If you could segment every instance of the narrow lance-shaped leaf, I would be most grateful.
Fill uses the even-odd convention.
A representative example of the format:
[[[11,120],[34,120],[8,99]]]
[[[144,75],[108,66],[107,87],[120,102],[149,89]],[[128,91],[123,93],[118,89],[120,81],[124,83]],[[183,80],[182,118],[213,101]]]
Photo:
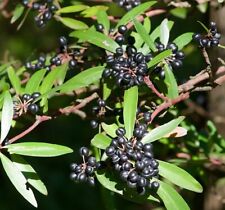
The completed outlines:
[[[159,164],[159,174],[163,177],[167,179],[176,185],[189,190],[196,192],[202,192],[202,187],[199,182],[192,177],[189,173],[175,165],[170,163],[158,160]]]
[[[108,32],[110,28],[110,22],[107,14],[106,11],[102,10],[100,10],[97,14],[97,19],[98,23],[103,25],[106,32],[108,33]]]
[[[167,184],[164,182],[157,180],[160,184],[160,186],[158,190],[157,189],[157,193],[162,200],[167,210],[190,210],[189,206],[187,204],[183,198],[179,195],[177,191],[168,184]]]
[[[107,6],[97,5],[98,6],[93,6],[88,8],[82,12],[82,15],[85,17],[91,17],[95,16],[101,11],[105,11],[109,8]]]
[[[168,19],[164,19],[161,24],[160,27],[160,42],[166,47],[168,43],[170,34],[170,31],[168,25]]]
[[[161,25],[160,25],[156,28],[155,29],[151,34],[152,35],[150,35],[152,40],[154,41],[158,38],[160,37],[160,29]],[[168,26],[169,30],[171,30],[174,24],[174,22],[172,21],[168,21]]]
[[[182,116],[176,119],[172,120],[169,122],[163,125],[159,126],[152,130],[146,135],[144,137],[141,141],[145,144],[148,143],[153,142],[162,138],[167,134],[173,131],[184,119],[184,117]]]
[[[79,30],[83,30],[88,28],[88,25],[81,21],[74,19],[66,17],[59,17],[60,22],[64,24],[66,26],[72,29]]]
[[[100,149],[104,149],[104,150],[109,146],[111,142],[111,138],[110,138],[107,136],[101,133],[98,134],[97,133],[91,141],[91,144],[96,147]]]
[[[31,165],[28,164],[21,156],[13,154],[14,155],[11,155],[12,160],[15,165],[23,174],[27,180],[27,182],[31,185],[37,190],[44,195],[47,195],[48,193],[46,188],[44,184],[40,179],[38,175]]]
[[[114,53],[116,52],[116,48],[120,47],[119,46],[114,40],[103,34],[99,32],[90,30],[87,30],[83,31],[76,31],[71,33],[70,35],[71,37],[75,37],[81,39],[82,41],[86,41],[92,44],[107,50]]]
[[[118,130],[118,125],[114,124],[116,123],[112,124],[108,125],[108,124],[103,123],[101,124],[103,129],[109,136],[113,137],[113,138],[117,136],[116,133],[117,128]]]
[[[151,2],[146,2],[142,4],[141,4],[125,14],[120,20],[116,26],[117,29],[120,25],[125,25],[130,21],[132,20],[137,16],[141,14],[145,11],[151,8],[156,2],[157,1],[149,1]]]
[[[13,87],[17,94],[20,94],[21,92],[21,82],[13,67],[10,66],[7,71],[8,72],[8,76],[11,83]]]
[[[4,98],[2,111],[1,124],[1,138],[0,143],[2,143],[8,134],[8,133],[10,129],[13,118],[13,101],[11,96],[8,90],[4,94]]]
[[[168,57],[172,54],[172,51],[170,50],[166,50],[162,52],[153,58],[148,64],[148,68],[149,68],[159,63],[164,59]]]
[[[125,91],[124,96],[124,108],[123,112],[124,122],[126,133],[127,138],[129,139],[133,136],[133,132],[135,124],[137,107],[138,101],[138,88],[139,87],[135,86]]]
[[[65,92],[69,92],[75,90],[79,88],[85,87],[93,83],[97,82],[101,78],[104,67],[102,66],[98,66],[96,67],[95,67],[85,70],[73,77],[58,88],[61,92],[61,93]]]
[[[89,6],[84,5],[80,4],[82,5],[76,5],[64,7],[56,11],[57,14],[66,13],[73,13],[82,11],[88,8]]]
[[[164,80],[166,84],[167,88],[167,94],[166,94],[169,98],[174,99],[174,98],[178,97],[179,94],[177,82],[173,73],[172,68],[171,70],[168,64],[165,64],[164,66],[165,76],[165,80]]]
[[[39,91],[39,87],[46,72],[46,71],[47,70],[44,69],[40,70],[34,73],[31,77],[27,83],[25,88],[25,92],[31,94],[36,91]]]
[[[71,153],[74,151],[68,147],[60,145],[54,144],[45,143],[37,142],[25,142],[23,143],[18,143],[5,146],[6,149],[7,147],[8,152],[12,154],[17,154],[26,156],[43,157],[53,157],[62,155],[66,154]]]
[[[14,186],[21,195],[30,203],[35,207],[37,207],[37,203],[32,190],[30,189],[32,188],[27,187],[27,181],[26,179],[20,170],[15,166],[13,162],[4,155],[1,153],[0,152],[0,156],[3,167],[8,177]]]
[[[185,33],[177,37],[173,42],[174,43],[177,45],[179,50],[180,50],[192,41],[193,37],[192,39],[193,34],[192,32],[188,32],[186,33]]]
[[[138,33],[144,41],[149,47],[154,53],[157,50],[154,43],[149,35],[145,29],[144,26],[143,26],[136,20],[134,20],[135,29],[136,29]]]
[[[20,18],[23,13],[24,9],[24,6],[20,4],[18,4],[13,12],[13,15],[10,22],[11,24],[15,22]]]

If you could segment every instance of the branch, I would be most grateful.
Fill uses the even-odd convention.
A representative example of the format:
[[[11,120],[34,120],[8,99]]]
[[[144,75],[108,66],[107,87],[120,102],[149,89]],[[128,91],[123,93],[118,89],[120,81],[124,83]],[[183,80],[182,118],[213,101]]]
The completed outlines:
[[[80,116],[82,117],[80,118],[85,118],[86,116],[86,114],[79,110],[84,107],[89,103],[95,99],[99,97],[97,93],[94,93],[90,96],[89,96],[81,101],[82,102],[77,105],[75,105],[59,109],[59,111],[61,114],[68,115],[72,113],[77,114]]]
[[[47,121],[53,118],[49,117],[50,116],[37,116],[36,119],[35,123],[27,129],[21,133],[16,136],[12,138],[8,141],[9,143],[10,144],[20,139],[31,132],[33,130],[41,123],[45,121]]]

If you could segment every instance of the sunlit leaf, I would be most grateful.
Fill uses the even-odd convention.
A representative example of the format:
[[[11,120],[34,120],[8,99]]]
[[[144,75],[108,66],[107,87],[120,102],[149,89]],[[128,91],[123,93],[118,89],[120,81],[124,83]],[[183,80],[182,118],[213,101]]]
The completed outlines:
[[[28,156],[41,157],[53,157],[62,155],[67,154],[73,152],[73,150],[68,147],[60,145],[47,143],[35,142],[22,142],[24,143],[19,143],[11,144],[4,147],[7,148],[8,152],[12,154],[16,154]]]
[[[1,153],[0,152],[0,156],[3,167],[8,177],[14,186],[21,195],[29,202],[35,207],[37,207],[37,203],[32,190],[30,189],[32,188],[27,187],[27,181],[26,179],[20,170],[15,166],[13,162],[4,155]]]
[[[11,96],[8,90],[4,94],[4,98],[2,111],[1,122],[1,138],[0,143],[2,143],[8,134],[8,133],[10,129],[13,117],[13,101]]]

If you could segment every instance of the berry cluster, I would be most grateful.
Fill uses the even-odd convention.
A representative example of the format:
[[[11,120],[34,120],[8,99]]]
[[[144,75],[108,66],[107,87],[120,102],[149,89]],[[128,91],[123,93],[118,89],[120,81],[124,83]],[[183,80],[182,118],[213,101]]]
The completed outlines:
[[[158,163],[153,157],[152,151],[153,147],[151,143],[144,144],[140,141],[147,132],[147,128],[145,124],[138,124],[134,130],[134,136],[128,140],[125,136],[125,128],[117,128],[116,133],[117,137],[112,139],[110,146],[106,148],[106,154],[110,159],[113,165],[115,170],[119,172],[120,179],[126,182],[129,188],[136,188],[138,193],[142,195],[146,193],[146,189],[150,189],[156,191],[159,187],[159,183],[156,181],[152,181],[151,179],[158,176]]]
[[[169,44],[165,47],[162,43],[158,42],[156,43],[155,44],[157,49],[159,53],[165,50],[169,50],[168,49],[172,50],[172,52],[173,54],[169,57],[165,59],[167,62],[172,68],[173,69],[177,69],[183,66],[183,60],[185,56],[183,51],[178,50],[178,46],[174,43],[167,43]],[[162,79],[166,78],[165,77],[165,73],[163,68],[161,67],[163,66],[156,66],[153,71],[153,73],[157,75]]]
[[[14,118],[16,118],[20,116],[24,113],[27,113],[28,111],[33,114],[36,114],[39,110],[39,106],[34,101],[42,95],[38,92],[34,92],[32,95],[28,94],[23,94],[20,98],[19,96],[15,102],[14,100]]]
[[[103,77],[106,79],[113,79],[118,86],[127,89],[133,86],[143,84],[144,80],[144,75],[145,77],[148,73],[148,68],[147,63],[152,59],[152,55],[150,54],[145,55],[141,52],[137,52],[137,50],[133,45],[127,44],[129,45],[124,45],[126,40],[124,35],[127,31],[127,27],[125,25],[121,25],[117,31],[121,34],[115,38],[115,41],[122,47],[117,48],[115,54],[109,55],[107,56],[106,61],[107,65],[104,71],[103,72]]]
[[[94,173],[95,171],[98,167],[99,163],[97,162],[96,161],[95,157],[89,155],[90,152],[88,148],[84,147],[81,147],[79,151],[80,155],[83,159],[83,163],[81,164],[72,163],[71,166],[71,168],[72,172],[70,176],[73,181],[78,182],[88,182],[91,186],[95,185]]]
[[[207,34],[205,35],[203,35],[199,33],[197,33],[193,35],[193,39],[198,43],[200,47],[205,48],[213,47],[214,46],[218,46],[220,38],[221,38],[221,34],[217,32],[217,27],[215,22],[210,22],[210,29],[209,29]]]
[[[91,122],[90,123],[92,128],[94,129],[98,127],[99,123],[100,120],[102,120],[100,119],[104,117],[107,110],[106,104],[105,100],[101,99],[100,98],[97,102],[97,106],[93,106],[92,108],[92,112],[95,116],[98,119],[96,120],[91,120]]]
[[[130,10],[135,7],[139,5],[140,3],[141,5],[141,1],[139,0],[115,0],[116,3],[121,7],[122,7],[127,10]]]
[[[44,69],[44,68],[49,71],[53,68],[51,67],[59,66],[68,61],[69,69],[74,69],[77,65],[77,57],[81,56],[80,55],[80,51],[76,49],[71,49],[68,47],[68,43],[67,39],[63,36],[62,35],[59,39],[60,50],[59,51],[57,54],[50,58],[49,62],[44,55],[41,55],[36,62],[27,62],[25,65],[26,69],[29,70],[37,70]]]
[[[25,6],[32,9],[33,10],[38,11],[38,15],[36,16],[35,17],[35,21],[38,27],[44,27],[48,21],[52,18],[54,13],[57,9],[57,6],[53,4],[53,0],[34,1],[25,0],[23,0],[22,3]]]

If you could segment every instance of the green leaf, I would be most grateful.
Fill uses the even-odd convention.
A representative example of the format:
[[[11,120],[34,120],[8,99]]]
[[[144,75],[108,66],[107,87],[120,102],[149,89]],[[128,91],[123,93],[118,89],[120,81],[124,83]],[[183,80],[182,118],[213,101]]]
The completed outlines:
[[[103,129],[106,133],[107,134],[112,137],[114,138],[118,135],[116,135],[116,131],[118,128],[119,127],[115,124],[116,123],[112,124],[109,125],[105,123],[101,123],[101,125]]]
[[[81,21],[74,19],[66,17],[59,17],[59,21],[65,25],[66,26],[72,29],[79,30],[83,30],[88,28],[88,25]]]
[[[151,195],[149,196],[141,196],[136,192],[126,188],[125,187],[121,181],[116,179],[113,175],[112,173],[107,172],[103,174],[97,174],[96,172],[96,176],[101,185],[105,187],[107,189],[123,196],[127,199],[134,202],[139,202],[143,203],[143,201],[149,200],[150,202],[155,201],[155,202],[159,202],[159,200]]]
[[[27,187],[27,181],[24,176],[14,164],[13,162],[4,155],[1,153],[0,152],[0,156],[3,167],[8,177],[14,186],[21,195],[29,202],[35,207],[37,207],[37,203],[32,190],[30,189],[32,188]]]
[[[59,91],[60,89],[61,93],[68,92],[75,90],[79,88],[85,87],[100,80],[103,71],[105,67],[101,66],[97,66],[83,71],[72,78],[59,87]]]
[[[0,143],[2,143],[8,134],[8,133],[10,129],[13,118],[13,101],[11,96],[8,90],[4,94],[4,98],[2,111],[1,122],[1,136]]]
[[[34,92],[39,90],[39,87],[46,73],[46,71],[47,70],[44,69],[40,70],[34,73],[29,80],[26,85],[25,89],[25,93],[32,94]]]
[[[156,2],[157,1],[149,1],[151,2],[146,2],[142,4],[141,4],[128,12],[122,17],[116,26],[117,29],[120,25],[125,25],[132,20],[136,18],[136,16],[137,16],[143,13],[147,10],[151,8]]]
[[[126,129],[126,135],[129,140],[133,135],[133,132],[135,124],[137,107],[138,101],[138,88],[139,87],[135,86],[125,91],[124,96],[124,108],[123,112],[125,131]]]
[[[73,152],[73,150],[65,146],[54,144],[45,143],[37,142],[25,142],[23,143],[18,143],[5,146],[5,148],[7,148],[9,153],[13,154],[17,154],[21,155],[39,157],[53,157],[62,155],[67,154]]]
[[[106,83],[103,83],[103,100],[107,100],[110,95],[111,95],[112,89],[110,89]]]
[[[10,22],[11,24],[15,22],[20,18],[23,13],[24,9],[24,6],[20,4],[17,4],[17,5],[14,11],[13,10],[13,15]]]
[[[166,50],[162,52],[153,58],[148,64],[148,68],[149,68],[159,63],[164,59],[168,57],[172,54],[172,51],[170,50]]]
[[[64,7],[56,11],[58,12],[55,13],[59,14],[64,13],[73,13],[82,11],[90,7],[85,5],[84,5],[80,4],[82,5],[76,5]]]
[[[42,181],[40,179],[38,175],[34,169],[33,169],[31,165],[26,162],[21,156],[13,154],[14,155],[11,155],[12,160],[15,165],[23,174],[27,180],[27,182],[31,185],[37,190],[44,195],[47,195],[48,193],[46,187]]]
[[[91,144],[96,147],[100,149],[106,150],[105,149],[110,145],[111,141],[111,138],[110,138],[107,136],[101,133],[98,134],[97,133],[91,141]]]
[[[168,19],[164,19],[161,24],[160,27],[160,42],[165,46],[167,46],[169,40],[170,32],[168,25]]]
[[[158,160],[159,164],[159,173],[160,175],[176,185],[189,190],[200,193],[204,190],[203,189],[199,182],[196,180],[188,173],[184,170],[173,164],[166,162]]]
[[[107,50],[108,51],[115,53],[116,50],[119,46],[115,41],[104,34],[101,33],[96,31],[88,30],[84,30],[86,31],[76,31],[71,33],[70,36],[78,38],[84,41],[86,41],[92,44]]]
[[[144,26],[140,25],[142,24],[140,23],[136,20],[134,18],[134,25],[136,30],[141,37],[144,41],[149,47],[153,52],[156,52],[157,50],[154,43],[145,29]]]
[[[193,33],[192,32],[189,32],[185,33],[177,37],[173,42],[177,45],[179,50],[180,50],[185,46],[191,42],[192,40]]]
[[[151,34],[150,36],[153,42],[158,38],[160,37],[160,33],[161,25],[160,25],[156,28],[155,29]],[[171,30],[173,26],[174,22],[172,21],[168,21],[168,26],[169,30]]]
[[[177,82],[174,75],[172,69],[167,65],[169,64],[165,64],[164,66],[165,76],[165,80],[164,80],[167,86],[168,92],[167,91],[167,96],[172,99],[177,98],[179,94]]]
[[[105,11],[109,8],[105,6],[101,6],[97,5],[99,6],[93,6],[89,8],[82,12],[82,15],[85,17],[91,17],[95,16],[101,11]]]
[[[186,8],[175,8],[171,10],[170,9],[170,13],[176,17],[184,19],[187,17],[188,9]]]
[[[181,116],[176,119],[172,120],[169,122],[160,126],[159,126],[152,130],[146,135],[145,135],[143,139],[141,140],[143,144],[144,144],[148,143],[153,142],[162,138],[167,134],[173,131],[184,119],[184,118],[185,117]]]
[[[157,193],[164,203],[165,206],[167,210],[190,210],[189,206],[187,204],[183,198],[179,195],[177,191],[168,184],[165,183],[158,180],[158,181],[160,184],[160,186],[158,190],[157,189]]]
[[[7,71],[8,72],[8,76],[11,83],[13,87],[17,94],[20,94],[21,92],[21,83],[19,78],[16,74],[14,69],[12,69],[14,68],[10,66]]]
[[[96,14],[97,18],[97,21],[98,23],[103,25],[106,32],[108,33],[108,32],[110,28],[110,22],[107,14],[106,11],[102,10],[101,10]]]

